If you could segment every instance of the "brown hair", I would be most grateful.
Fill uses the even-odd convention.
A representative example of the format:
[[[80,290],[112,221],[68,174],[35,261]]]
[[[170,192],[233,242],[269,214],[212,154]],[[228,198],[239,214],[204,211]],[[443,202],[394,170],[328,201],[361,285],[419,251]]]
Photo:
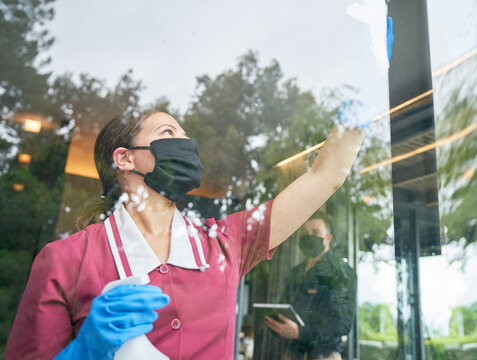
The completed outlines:
[[[330,233],[333,233],[333,219],[329,213],[322,208],[321,208],[315,212],[308,220],[317,219],[322,219],[324,222],[327,228]]]
[[[79,230],[90,224],[98,221],[101,214],[105,214],[112,209],[122,194],[122,191],[118,179],[119,172],[113,159],[113,151],[119,147],[129,148],[133,146],[134,139],[140,131],[145,120],[150,116],[161,111],[155,110],[145,110],[141,111],[126,111],[115,117],[105,124],[99,133],[96,140],[94,150],[94,160],[102,185],[102,193],[101,200],[92,207],[88,209],[76,219],[76,229]]]

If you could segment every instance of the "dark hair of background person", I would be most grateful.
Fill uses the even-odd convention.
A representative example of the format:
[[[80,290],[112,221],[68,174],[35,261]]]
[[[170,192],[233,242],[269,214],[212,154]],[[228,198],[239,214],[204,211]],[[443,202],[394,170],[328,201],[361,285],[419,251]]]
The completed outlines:
[[[317,210],[308,220],[317,219],[321,219],[324,221],[327,228],[330,233],[333,234],[333,219],[329,213],[321,209]]]
[[[86,210],[76,219],[75,225],[77,232],[90,224],[98,221],[101,214],[109,215],[107,211],[111,211],[115,204],[123,194],[118,180],[119,170],[117,169],[113,159],[113,153],[116,148],[121,147],[129,148],[133,146],[133,141],[142,128],[144,121],[153,114],[162,111],[149,109],[140,111],[126,111],[118,115],[105,124],[99,133],[96,140],[94,150],[94,161],[101,181],[103,193],[100,200],[91,207]]]
[[[333,218],[330,213],[322,209],[318,209],[308,220],[317,219],[322,219],[325,223],[328,230],[333,236],[333,240],[330,246],[333,251],[332,252],[337,256],[346,257],[346,249],[344,243],[335,238],[334,229],[334,222]]]

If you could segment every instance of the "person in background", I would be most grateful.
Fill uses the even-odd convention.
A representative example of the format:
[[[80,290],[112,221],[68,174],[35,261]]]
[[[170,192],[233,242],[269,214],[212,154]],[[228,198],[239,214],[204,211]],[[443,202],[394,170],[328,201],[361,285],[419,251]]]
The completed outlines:
[[[305,326],[299,326],[296,322],[280,314],[280,322],[265,316],[265,322],[268,327],[283,338],[289,339],[287,346],[289,357],[294,360],[303,359],[311,360],[342,359],[340,354],[343,350],[341,338],[350,332],[355,315],[356,287],[356,275],[353,269],[334,251],[332,246],[333,236],[331,232],[331,220],[327,213],[318,210],[303,226],[300,231],[299,246],[305,257],[304,261],[293,268],[287,281],[282,302],[292,304],[296,311],[303,319]]]

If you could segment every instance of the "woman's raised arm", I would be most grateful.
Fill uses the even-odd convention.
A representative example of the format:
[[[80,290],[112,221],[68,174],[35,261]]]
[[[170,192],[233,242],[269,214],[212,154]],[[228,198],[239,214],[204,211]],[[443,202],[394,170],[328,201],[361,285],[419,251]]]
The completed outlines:
[[[347,128],[341,125],[335,125],[309,170],[289,185],[275,198],[272,209],[271,216],[270,243],[269,248],[273,249],[283,242],[294,232],[317,210],[324,204],[345,181],[357,155],[363,139],[362,130]]]

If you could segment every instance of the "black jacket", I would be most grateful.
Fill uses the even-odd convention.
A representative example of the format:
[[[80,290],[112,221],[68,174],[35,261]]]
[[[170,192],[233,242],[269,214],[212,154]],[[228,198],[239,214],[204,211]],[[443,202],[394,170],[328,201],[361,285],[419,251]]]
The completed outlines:
[[[292,304],[305,323],[304,327],[299,327],[299,339],[290,341],[288,346],[291,353],[298,356],[306,354],[308,359],[327,355],[333,351],[342,352],[341,337],[348,334],[351,329],[355,314],[355,305],[357,281],[355,272],[349,265],[340,258],[328,252],[305,274],[306,262],[301,263],[292,270],[286,284],[284,295],[284,301]]]

